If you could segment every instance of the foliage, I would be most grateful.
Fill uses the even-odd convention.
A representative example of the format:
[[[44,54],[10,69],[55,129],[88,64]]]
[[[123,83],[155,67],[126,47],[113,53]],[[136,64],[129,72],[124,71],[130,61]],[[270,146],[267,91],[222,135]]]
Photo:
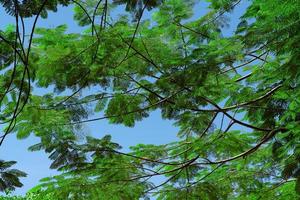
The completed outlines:
[[[18,139],[25,139],[32,134],[40,139],[40,143],[29,147],[30,151],[45,151],[52,162],[50,168],[59,170],[60,175],[42,179],[41,183],[28,192],[26,199],[148,199],[152,197],[163,200],[180,199],[251,199],[300,199],[300,144],[299,110],[300,106],[299,69],[300,20],[300,1],[260,0],[251,0],[232,36],[223,36],[230,21],[227,17],[244,2],[233,0],[210,0],[208,12],[203,17],[193,11],[200,5],[197,0],[131,1],[101,1],[91,0],[74,2],[74,19],[87,30],[80,33],[69,33],[66,25],[50,28],[34,28],[34,33],[25,43],[18,23],[0,32],[0,84],[5,90],[0,93],[1,122],[4,126],[0,145],[8,134],[14,133]],[[171,119],[179,129],[177,141],[163,145],[141,144],[131,147],[131,152],[126,152],[107,135],[100,139],[87,136],[83,127],[88,122],[107,119],[111,123],[134,127],[135,123],[147,117],[153,110],[160,110],[162,119]],[[36,12],[36,7],[40,5],[40,1],[34,1],[25,12],[21,8],[30,2],[20,2],[20,16],[27,17],[36,15],[46,17],[46,10],[56,10],[58,4],[67,5],[72,1],[48,1],[41,13]],[[115,19],[110,17],[119,4],[125,5],[125,10],[134,16],[129,16],[124,13]],[[0,1],[10,14],[14,15],[15,5],[10,1]],[[22,184],[18,181],[1,186],[2,190],[11,190]],[[144,9],[151,10],[151,18],[143,20]],[[36,90],[46,90],[48,94],[38,95]],[[19,172],[13,180],[25,174]],[[161,180],[158,184],[155,177]]]
[[[47,10],[55,11],[56,13],[57,9],[57,6],[60,4],[66,7],[69,3],[70,5],[71,0],[52,0],[50,1],[46,0],[42,1],[32,0],[21,0],[23,1],[15,0],[1,0],[0,2],[8,13],[13,16],[18,15],[22,17],[26,18],[41,14],[41,17],[46,18],[47,16]]]
[[[12,190],[16,187],[21,187],[24,185],[20,182],[19,178],[22,177],[26,177],[27,174],[19,170],[15,169],[10,169],[10,167],[17,163],[15,162],[17,161],[6,161],[0,160],[0,191],[2,192]]]

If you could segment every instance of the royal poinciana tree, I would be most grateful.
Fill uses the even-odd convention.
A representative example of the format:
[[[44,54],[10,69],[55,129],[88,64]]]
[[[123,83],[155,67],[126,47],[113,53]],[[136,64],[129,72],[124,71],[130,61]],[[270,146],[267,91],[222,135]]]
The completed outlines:
[[[300,1],[260,0],[247,1],[249,5],[232,35],[224,37],[224,29],[230,22],[227,17],[245,0],[210,0],[207,13],[192,13],[200,1],[194,0],[52,0],[34,1],[0,0],[7,13],[15,18],[15,23],[0,32],[0,94],[1,108],[0,121],[2,129],[0,143],[4,144],[7,134],[14,134],[19,139],[24,139],[32,135],[40,138],[40,143],[30,147],[30,151],[45,151],[53,162],[49,168],[60,170],[60,175],[42,179],[40,184],[28,192],[26,199],[129,199],[147,199],[151,197],[168,200],[179,199],[261,199],[297,199],[300,192],[300,113],[299,65],[300,61]],[[79,140],[78,135],[85,135],[82,127],[89,122],[107,119],[112,123],[134,127],[135,122],[145,119],[153,110],[160,110],[162,119],[171,119],[180,130],[177,134],[179,140],[163,145],[149,145],[141,144],[131,147],[131,152],[127,153],[108,135],[102,138],[87,137]],[[47,18],[47,12],[59,10],[60,6],[74,6],[74,20],[86,29],[83,33],[67,33],[67,24],[50,29],[37,27],[36,22],[41,18]],[[10,168],[15,162],[0,161],[0,191],[6,192],[22,185],[19,180],[26,173]],[[112,18],[110,13],[120,5],[125,5],[124,13],[117,18]],[[33,26],[29,29],[24,22],[24,18],[32,18]],[[35,89],[44,89],[48,94],[38,96]],[[143,19],[146,10],[151,11],[151,19]],[[161,182],[153,181],[153,177],[163,177]]]

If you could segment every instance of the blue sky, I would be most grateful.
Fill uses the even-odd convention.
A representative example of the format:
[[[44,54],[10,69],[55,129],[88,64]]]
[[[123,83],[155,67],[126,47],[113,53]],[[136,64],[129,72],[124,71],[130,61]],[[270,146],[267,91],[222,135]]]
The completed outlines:
[[[123,146],[125,151],[128,151],[128,147],[139,143],[154,144],[162,144],[171,142],[177,139],[176,136],[178,128],[173,126],[171,121],[161,119],[159,111],[155,111],[146,119],[141,122],[138,122],[134,128],[128,128],[121,125],[110,125],[106,120],[93,122],[84,125],[88,133],[96,137],[101,137],[107,134],[111,134],[114,141],[118,142]],[[9,160],[15,160],[19,162],[15,167],[28,173],[28,177],[23,179],[24,187],[16,190],[15,194],[24,194],[29,189],[38,183],[39,179],[56,174],[57,172],[49,169],[50,162],[47,158],[46,154],[42,152],[28,152],[26,148],[40,141],[39,139],[32,136],[24,140],[17,140],[15,135],[9,135],[2,146],[0,148],[0,159]],[[38,27],[54,27],[63,24],[68,24],[69,30],[71,32],[79,32],[84,29],[80,28],[73,19],[73,15],[72,8],[68,7],[60,7],[57,13],[49,13],[47,20],[40,19],[38,23]],[[226,36],[231,35],[238,23],[238,19],[245,10],[248,4],[247,1],[243,1],[235,10],[232,14],[232,18],[229,28],[225,29],[224,35]],[[14,18],[6,15],[4,10],[0,7],[0,30],[10,23],[14,23]],[[201,3],[195,7],[195,17],[202,15],[207,11],[206,7],[208,3]],[[26,28],[30,30],[32,20],[26,20]],[[113,13],[115,15],[122,11],[122,6]],[[219,116],[214,123],[219,124],[221,116]],[[145,18],[149,17],[150,13],[146,13]]]

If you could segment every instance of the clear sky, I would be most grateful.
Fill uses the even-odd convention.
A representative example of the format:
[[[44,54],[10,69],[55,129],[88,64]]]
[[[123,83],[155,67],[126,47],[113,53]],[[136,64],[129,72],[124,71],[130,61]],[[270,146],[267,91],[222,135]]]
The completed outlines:
[[[177,139],[176,136],[178,128],[173,126],[171,121],[161,119],[159,111],[155,111],[146,119],[141,122],[138,122],[134,128],[128,128],[121,125],[114,125],[108,124],[106,120],[93,122],[85,124],[85,129],[92,135],[96,137],[101,137],[107,134],[111,134],[114,141],[119,143],[124,147],[124,151],[128,151],[128,147],[139,143],[154,144],[162,144],[171,142]],[[0,148],[0,159],[7,160],[15,160],[19,162],[15,167],[28,173],[28,177],[21,179],[25,186],[15,191],[16,194],[24,194],[27,190],[36,185],[41,178],[57,174],[56,170],[50,170],[49,167],[51,162],[47,159],[47,155],[42,152],[28,152],[26,148],[40,141],[39,139],[32,136],[24,140],[17,140],[15,135],[9,135],[6,139],[4,143]],[[49,13],[47,20],[40,19],[37,26],[48,27],[54,27],[63,24],[68,24],[69,30],[71,32],[79,32],[84,29],[80,28],[73,19],[72,7],[60,7],[57,13]],[[243,1],[234,11],[231,18],[230,27],[225,29],[224,36],[231,35],[238,22],[238,19],[245,10],[248,4],[247,1]],[[1,6],[0,11],[0,29],[3,29],[7,25],[14,22],[14,18],[7,15]],[[195,17],[203,15],[207,10],[207,3],[201,3],[195,7]],[[26,28],[30,30],[32,20],[26,20]],[[219,124],[221,116],[218,116],[214,124]],[[122,8],[115,10],[115,15],[121,12]],[[146,13],[145,17],[149,17],[150,13]]]

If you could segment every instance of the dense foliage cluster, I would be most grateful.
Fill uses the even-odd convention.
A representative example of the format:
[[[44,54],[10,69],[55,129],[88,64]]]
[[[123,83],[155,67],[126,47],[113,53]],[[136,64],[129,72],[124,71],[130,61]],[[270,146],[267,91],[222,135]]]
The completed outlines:
[[[40,184],[27,193],[26,200],[72,199],[148,199],[152,197],[163,200],[184,199],[234,199],[241,200],[298,199],[300,192],[300,76],[298,68],[300,63],[300,0],[252,0],[245,3],[249,6],[240,19],[234,33],[229,36],[223,33],[230,23],[230,14],[244,1],[238,0],[210,0],[207,13],[196,13],[201,1],[193,0],[86,0],[0,1],[7,12],[16,18],[16,23],[0,31],[0,121],[2,129],[0,146],[8,134],[15,134],[18,139],[25,139],[32,134],[40,138],[40,143],[30,147],[29,151],[45,151],[52,161],[50,168],[60,170],[60,175],[42,179]],[[133,127],[137,121],[145,119],[153,110],[159,110],[163,119],[171,119],[180,130],[177,134],[179,140],[163,145],[151,145],[141,144],[131,147],[131,152],[127,153],[108,135],[101,138],[86,137],[82,140],[77,135],[84,135],[84,125],[89,122],[107,119],[112,123]],[[74,5],[74,19],[87,30],[80,33],[68,33],[66,25],[50,28],[33,27],[28,36],[24,29],[24,18],[32,18],[35,23],[39,17],[47,18],[47,11],[56,11],[61,6]],[[27,175],[23,172],[10,168],[15,162],[0,161],[0,191],[8,192],[21,185],[19,178]],[[112,18],[111,14],[121,4],[127,10],[116,18]],[[151,19],[142,19],[146,10],[150,11]],[[36,89],[44,89],[48,94],[38,95]],[[161,177],[161,182],[153,181],[153,177]],[[23,197],[8,197],[5,199],[23,199]]]

